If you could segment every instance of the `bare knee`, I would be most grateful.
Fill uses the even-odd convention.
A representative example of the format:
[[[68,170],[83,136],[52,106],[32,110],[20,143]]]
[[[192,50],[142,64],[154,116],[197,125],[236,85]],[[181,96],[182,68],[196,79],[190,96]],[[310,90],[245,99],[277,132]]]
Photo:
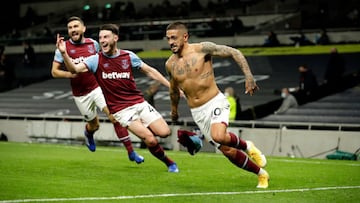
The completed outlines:
[[[216,132],[212,133],[212,138],[216,143],[225,144],[226,144],[226,134],[221,132]]]
[[[163,130],[162,128],[159,134],[156,134],[160,137],[164,138],[168,137],[171,133],[171,130],[168,128],[164,128]]]
[[[168,125],[164,119],[160,118],[152,122],[148,127],[153,134],[162,138],[165,138],[169,136],[171,132],[171,131]]]
[[[226,129],[227,129],[227,126],[225,124],[221,123],[215,123],[211,125],[211,136],[214,141],[220,144],[227,145],[228,143],[228,139],[230,139],[230,137],[228,137]]]
[[[93,132],[97,131],[99,129],[100,125],[98,122],[88,122],[87,129],[88,131]]]
[[[147,137],[146,135],[144,139],[143,137],[143,140],[147,147],[152,147],[158,144],[158,140],[152,135],[148,135]]]
[[[166,138],[167,137],[171,134],[171,130],[170,129],[167,125],[165,126],[150,125],[149,127],[150,131],[154,133],[154,135],[158,136],[162,138]]]

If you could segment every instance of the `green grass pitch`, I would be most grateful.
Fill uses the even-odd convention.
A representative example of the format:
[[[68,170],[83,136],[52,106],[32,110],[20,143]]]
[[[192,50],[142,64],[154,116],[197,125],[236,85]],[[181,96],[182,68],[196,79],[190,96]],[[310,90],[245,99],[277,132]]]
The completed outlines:
[[[256,189],[257,181],[257,176],[236,167],[220,154],[201,152],[191,157],[187,152],[165,151],[169,156],[176,161],[181,173],[168,173],[165,165],[156,159],[146,149],[137,149],[137,152],[145,157],[145,162],[139,165],[128,160],[126,150],[122,147],[110,147],[98,146],[96,153],[89,152],[85,146],[72,145],[0,142],[0,203],[11,202],[141,202],[173,203],[198,202],[204,203],[255,202],[360,202],[360,161],[308,159],[275,157],[268,157],[268,164],[266,169],[271,176],[269,189]]]

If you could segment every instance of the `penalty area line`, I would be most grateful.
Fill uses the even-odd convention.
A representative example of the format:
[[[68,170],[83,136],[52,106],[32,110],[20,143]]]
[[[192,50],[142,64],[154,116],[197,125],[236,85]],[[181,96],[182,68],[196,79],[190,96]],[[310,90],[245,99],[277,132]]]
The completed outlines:
[[[0,203],[10,203],[33,202],[47,202],[70,201],[88,201],[111,200],[134,199],[135,199],[170,197],[192,196],[225,195],[253,194],[277,193],[305,192],[310,191],[323,191],[328,190],[351,189],[360,189],[360,185],[358,186],[342,186],[330,187],[308,188],[291,189],[279,190],[255,190],[251,191],[233,192],[212,192],[190,193],[175,193],[165,194],[143,195],[124,196],[106,197],[90,197],[68,198],[58,198],[36,199],[29,199],[7,200],[0,200]]]

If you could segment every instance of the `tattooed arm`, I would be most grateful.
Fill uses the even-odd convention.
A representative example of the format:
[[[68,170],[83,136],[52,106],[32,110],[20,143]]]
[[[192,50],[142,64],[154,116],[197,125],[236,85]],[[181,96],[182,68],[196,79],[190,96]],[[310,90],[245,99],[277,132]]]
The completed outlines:
[[[177,121],[179,116],[178,113],[178,106],[180,98],[180,90],[177,83],[173,77],[172,74],[172,68],[170,64],[169,60],[168,60],[165,65],[166,66],[166,70],[169,76],[170,80],[170,85],[169,92],[171,100],[171,117],[172,121]]]
[[[201,45],[201,51],[205,53],[213,56],[226,57],[232,57],[241,69],[245,76],[245,90],[246,88],[245,94],[250,93],[248,94],[253,95],[254,92],[259,89],[255,82],[254,78],[251,71],[247,61],[244,55],[237,49],[224,45],[218,45],[214,43],[210,42],[202,42]]]

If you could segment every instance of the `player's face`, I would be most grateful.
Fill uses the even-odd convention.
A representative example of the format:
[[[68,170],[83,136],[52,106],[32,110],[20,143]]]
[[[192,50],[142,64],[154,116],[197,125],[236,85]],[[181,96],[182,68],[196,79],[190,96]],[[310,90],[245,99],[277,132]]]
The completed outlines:
[[[85,33],[86,28],[81,22],[77,20],[73,20],[67,24],[68,34],[72,41],[77,42],[81,42],[84,36],[84,31]]]
[[[107,30],[101,30],[99,33],[99,41],[101,48],[104,53],[108,55],[112,55],[116,53],[116,48],[117,44],[118,36],[112,33],[111,31]]]
[[[167,41],[170,47],[171,51],[175,54],[181,52],[182,49],[184,45],[184,43],[187,38],[187,33],[185,33],[181,30],[168,30],[167,29],[166,34]]]

